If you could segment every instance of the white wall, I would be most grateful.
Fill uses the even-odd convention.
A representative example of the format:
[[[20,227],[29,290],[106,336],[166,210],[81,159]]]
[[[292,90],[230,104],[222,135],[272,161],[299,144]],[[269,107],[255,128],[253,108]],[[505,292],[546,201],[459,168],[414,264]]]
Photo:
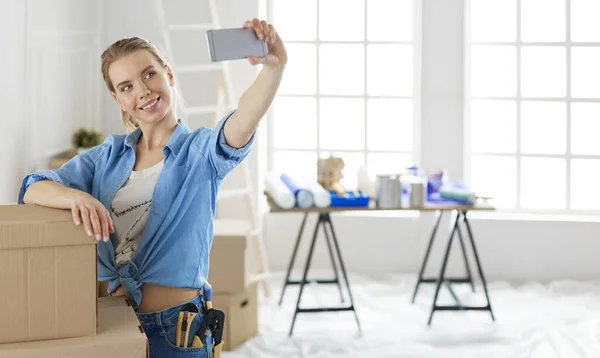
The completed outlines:
[[[3,80],[3,84],[0,88],[0,107],[2,111],[0,118],[1,129],[0,134],[0,152],[3,158],[2,169],[0,173],[0,202],[16,202],[16,194],[19,187],[19,176],[24,171],[23,162],[27,148],[21,145],[25,142],[24,111],[25,49],[25,3],[12,1],[2,0],[0,4],[2,11],[0,11],[0,47],[2,51],[0,58],[0,76]]]
[[[7,128],[0,133],[0,145],[3,155],[3,169],[0,174],[0,202],[15,202],[22,177],[28,172],[45,167],[50,157],[70,147],[70,135],[79,126],[98,127],[100,120],[100,99],[98,89],[98,80],[94,70],[98,67],[97,52],[101,30],[99,20],[98,1],[54,0],[2,0],[0,19],[0,44],[3,50],[0,62],[0,73],[3,80],[2,93],[2,128]]]

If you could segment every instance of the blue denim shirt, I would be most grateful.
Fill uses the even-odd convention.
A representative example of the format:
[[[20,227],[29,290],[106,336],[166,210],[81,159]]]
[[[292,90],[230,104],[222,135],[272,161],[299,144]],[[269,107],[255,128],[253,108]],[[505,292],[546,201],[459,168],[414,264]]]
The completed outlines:
[[[215,212],[217,192],[225,176],[248,155],[255,136],[242,148],[236,149],[226,143],[222,128],[232,111],[220,121],[214,129],[202,127],[192,132],[180,121],[164,149],[164,166],[154,190],[148,222],[133,260],[128,264],[120,268],[116,265],[113,237],[107,242],[99,241],[98,246],[98,279],[102,281],[108,280],[110,293],[120,284],[127,290],[136,310],[142,300],[140,286],[144,283],[184,288],[202,289],[208,276],[209,257],[213,236],[213,219]],[[127,135],[111,135],[101,144],[82,153],[63,165],[60,169],[41,171],[27,175],[23,180],[18,199],[20,204],[29,185],[40,180],[53,180],[71,188],[87,192],[97,199],[108,209],[116,193],[130,176],[135,162],[135,149],[141,134],[140,128]]]

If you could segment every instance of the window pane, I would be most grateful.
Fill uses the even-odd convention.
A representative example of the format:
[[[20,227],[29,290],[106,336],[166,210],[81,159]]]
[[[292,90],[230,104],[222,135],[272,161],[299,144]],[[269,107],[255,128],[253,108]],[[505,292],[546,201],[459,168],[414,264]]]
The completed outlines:
[[[579,155],[600,155],[600,141],[597,136],[600,132],[600,103],[571,103],[571,148],[572,154]]]
[[[364,148],[365,115],[364,102],[364,98],[322,98],[320,101],[319,115],[320,133],[320,146],[324,149],[349,150],[356,150]]]
[[[317,180],[317,154],[314,152],[286,151],[275,151],[273,161],[273,172],[284,173],[308,180],[315,181]]]
[[[320,158],[328,158],[332,154],[343,159],[345,163],[343,171],[343,177],[340,181],[340,184],[347,190],[355,190],[357,187],[357,180],[358,172],[359,168],[365,165],[365,157],[364,153],[348,152],[336,152],[332,153],[328,152],[322,152]]]
[[[600,2],[597,0],[570,0],[571,6],[571,41],[578,42],[600,42],[600,21],[598,21],[598,16],[600,13]]]
[[[273,10],[273,17],[276,30],[281,37],[287,41],[311,41],[316,39],[317,19],[317,0],[305,0],[301,1],[293,0],[277,0],[272,2]]]
[[[556,42],[565,41],[566,25],[566,9],[565,0],[521,0],[521,37],[523,41],[538,42]]]
[[[275,99],[272,107],[273,115],[273,139],[275,147],[279,148],[294,149],[316,149],[317,141],[316,135],[317,131],[317,104],[315,98],[299,98],[279,97]]]
[[[491,0],[485,1],[477,0],[469,2],[470,6],[471,37],[472,41],[478,42],[493,41],[516,41],[516,1],[498,0]]]
[[[577,47],[572,47],[571,70],[571,93],[572,97],[587,98],[600,98],[600,48],[596,47],[595,48]]]
[[[565,154],[566,150],[566,104],[562,102],[541,102],[523,101],[521,104],[521,148],[523,153],[540,154]]]
[[[319,0],[319,39],[325,41],[360,41],[364,40],[365,7],[364,0]],[[301,3],[302,1],[295,0]],[[300,25],[303,27],[307,25]]]
[[[370,99],[367,103],[367,143],[368,149],[372,150],[409,151],[413,149],[413,104],[412,100],[393,99]]]
[[[286,66],[286,72],[282,79],[280,87],[278,91],[281,94],[316,94],[316,83],[317,79],[316,70],[316,46],[312,44],[286,44],[286,49],[288,53],[288,62]]]
[[[514,207],[516,203],[516,159],[512,157],[486,156],[473,156],[471,160],[471,182],[470,187],[477,195],[484,196],[490,196],[494,198],[494,205],[500,208],[507,208]]]
[[[580,159],[573,159],[571,162],[571,209],[591,209],[595,210],[600,209],[600,190],[598,190],[598,179],[600,176],[600,160]]]
[[[369,153],[367,156],[367,163],[369,175],[373,178],[378,174],[387,174],[404,172],[405,169],[413,165],[413,160],[412,155],[400,153]]]
[[[471,91],[473,96],[487,96],[491,97],[498,96],[504,96],[511,97],[516,96],[516,48],[513,46],[472,46],[471,59]]]
[[[326,44],[320,46],[319,75],[320,73],[319,89],[322,94],[347,95],[364,95],[364,73],[365,69],[364,60],[364,46],[361,44]]]
[[[566,163],[564,159],[556,158],[534,158],[526,157],[521,159],[521,204],[523,208],[534,209],[564,209],[566,201]]]
[[[517,148],[516,102],[512,101],[503,101],[475,100],[471,102],[471,151],[475,153],[515,153]]]
[[[413,41],[413,0],[367,0],[367,39],[370,41]]]
[[[413,53],[411,45],[369,45],[367,48],[367,85],[368,94],[372,96],[411,96],[413,92]]]
[[[521,91],[523,96],[534,97],[564,97],[566,94],[566,51],[564,47],[531,47],[523,46],[521,50],[522,67],[521,80]]]

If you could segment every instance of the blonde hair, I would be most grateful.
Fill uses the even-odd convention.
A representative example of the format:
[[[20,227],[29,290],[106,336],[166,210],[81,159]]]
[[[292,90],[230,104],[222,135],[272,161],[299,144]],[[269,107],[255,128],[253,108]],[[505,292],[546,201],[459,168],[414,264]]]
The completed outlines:
[[[116,92],[113,84],[109,76],[109,69],[113,62],[124,56],[128,55],[139,50],[144,50],[149,52],[163,68],[169,64],[165,58],[161,56],[156,46],[149,41],[145,39],[137,37],[129,37],[117,41],[110,45],[101,55],[101,69],[103,78],[110,92]],[[129,113],[120,108],[120,114],[124,125],[128,133],[133,132],[139,125]],[[178,106],[183,106],[183,101],[176,86],[173,91],[173,106],[177,117],[178,111]]]

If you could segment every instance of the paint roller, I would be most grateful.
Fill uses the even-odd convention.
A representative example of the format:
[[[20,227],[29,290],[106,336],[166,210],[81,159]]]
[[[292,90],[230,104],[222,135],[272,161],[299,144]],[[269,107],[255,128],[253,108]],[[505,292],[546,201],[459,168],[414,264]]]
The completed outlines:
[[[475,194],[471,191],[466,188],[459,188],[451,186],[445,185],[439,188],[439,194],[442,199],[454,201],[467,204],[472,204],[476,202],[477,198]]]
[[[317,182],[312,181],[308,181],[303,185],[312,193],[315,206],[321,208],[327,207],[331,206],[331,194],[326,190]]]
[[[279,174],[275,173],[268,173],[265,177],[264,182],[265,188],[268,193],[275,203],[280,207],[284,209],[289,209],[293,208],[296,204],[296,200],[294,194],[282,181]]]
[[[299,180],[286,173],[282,173],[280,177],[281,180],[291,191],[293,193],[296,200],[297,206],[304,208],[312,207],[314,203],[314,199],[312,191],[310,190]]]

